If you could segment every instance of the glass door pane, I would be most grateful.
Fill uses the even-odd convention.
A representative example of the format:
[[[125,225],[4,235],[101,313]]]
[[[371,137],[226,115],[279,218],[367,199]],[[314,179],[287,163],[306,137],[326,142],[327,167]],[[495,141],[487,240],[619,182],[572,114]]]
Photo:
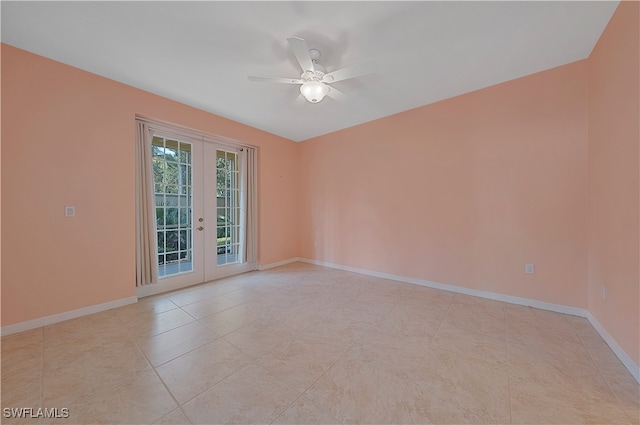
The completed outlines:
[[[193,186],[192,152],[191,144],[156,136],[152,139],[153,165],[153,173],[155,192],[155,202],[157,233],[158,271],[159,277],[163,277],[193,271],[193,204],[192,200]]]
[[[216,226],[217,248],[217,266],[242,262],[240,248],[240,199],[239,176],[238,157],[237,153],[221,150],[216,150],[216,205],[217,219]]]

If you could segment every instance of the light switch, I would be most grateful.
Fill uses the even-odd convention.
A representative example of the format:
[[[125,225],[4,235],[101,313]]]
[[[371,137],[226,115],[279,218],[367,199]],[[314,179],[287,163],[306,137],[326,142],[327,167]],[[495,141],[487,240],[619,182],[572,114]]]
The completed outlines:
[[[73,206],[65,206],[65,217],[75,217],[75,207]]]

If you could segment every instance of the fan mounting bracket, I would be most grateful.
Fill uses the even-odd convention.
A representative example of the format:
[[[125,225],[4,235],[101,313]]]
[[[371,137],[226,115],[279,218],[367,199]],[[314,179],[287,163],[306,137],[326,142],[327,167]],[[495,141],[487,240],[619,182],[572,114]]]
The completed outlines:
[[[315,49],[310,49],[309,51],[309,55],[312,61],[318,61],[320,58],[321,54],[319,50]]]

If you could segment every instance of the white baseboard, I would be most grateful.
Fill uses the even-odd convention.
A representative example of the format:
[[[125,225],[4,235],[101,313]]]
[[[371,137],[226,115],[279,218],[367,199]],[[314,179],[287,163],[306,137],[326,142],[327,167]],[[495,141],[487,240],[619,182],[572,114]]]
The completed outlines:
[[[60,322],[67,320],[76,318],[87,315],[96,313],[134,303],[139,300],[136,296],[125,298],[86,307],[35,319],[1,327],[0,330],[0,336],[4,336],[13,334]]]
[[[584,309],[546,302],[496,293],[447,284],[440,283],[414,278],[357,268],[302,258],[299,261],[308,263],[338,269],[375,277],[383,278],[437,289],[499,301],[542,309],[581,317],[587,317],[588,311]]]
[[[257,269],[261,271],[266,270],[277,267],[296,262],[299,262],[304,261],[303,259],[296,257],[292,258],[291,258],[277,262],[266,264],[265,265],[259,264],[257,268]]]
[[[595,318],[588,310],[574,307],[496,293],[434,282],[413,278],[346,266],[304,258],[299,258],[298,261],[321,266],[382,278],[463,294],[530,307],[587,318],[596,330],[636,380],[640,383],[640,368]]]
[[[632,359],[622,348],[617,342],[597,320],[592,314],[591,312],[588,312],[587,318],[592,325],[628,370],[636,380],[640,384],[640,365],[636,364]]]

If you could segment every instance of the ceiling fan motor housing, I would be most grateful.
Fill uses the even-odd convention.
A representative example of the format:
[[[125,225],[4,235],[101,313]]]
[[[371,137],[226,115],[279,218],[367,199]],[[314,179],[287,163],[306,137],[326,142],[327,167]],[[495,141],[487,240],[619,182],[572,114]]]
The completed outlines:
[[[300,79],[304,81],[304,82],[311,81],[322,81],[325,74],[324,72],[319,70],[313,71],[308,71],[302,72]]]

